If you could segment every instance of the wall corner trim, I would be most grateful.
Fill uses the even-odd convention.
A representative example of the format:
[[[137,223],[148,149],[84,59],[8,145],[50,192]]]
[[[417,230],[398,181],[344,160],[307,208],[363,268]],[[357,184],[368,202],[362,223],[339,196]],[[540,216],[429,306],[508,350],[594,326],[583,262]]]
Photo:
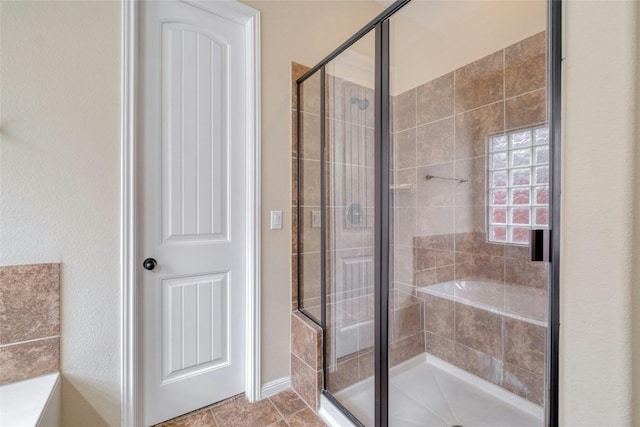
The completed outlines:
[[[142,412],[138,403],[137,387],[139,376],[138,369],[136,335],[135,331],[138,324],[135,306],[136,302],[135,281],[135,241],[134,237],[135,215],[135,107],[135,86],[136,62],[135,58],[137,38],[136,29],[136,4],[134,0],[123,0],[121,12],[122,25],[121,58],[122,67],[121,74],[121,100],[122,104],[121,129],[121,217],[120,240],[121,299],[122,303],[121,316],[121,426],[130,427],[142,424]]]

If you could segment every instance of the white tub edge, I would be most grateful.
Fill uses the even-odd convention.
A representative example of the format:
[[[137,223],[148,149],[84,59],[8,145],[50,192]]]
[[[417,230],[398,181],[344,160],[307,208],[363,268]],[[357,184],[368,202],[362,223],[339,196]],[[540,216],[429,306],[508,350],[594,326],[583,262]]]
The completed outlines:
[[[0,386],[0,425],[15,427],[60,427],[60,387],[60,372],[53,373]]]
[[[56,372],[56,381],[38,421],[37,427],[61,427],[61,381],[60,374]]]

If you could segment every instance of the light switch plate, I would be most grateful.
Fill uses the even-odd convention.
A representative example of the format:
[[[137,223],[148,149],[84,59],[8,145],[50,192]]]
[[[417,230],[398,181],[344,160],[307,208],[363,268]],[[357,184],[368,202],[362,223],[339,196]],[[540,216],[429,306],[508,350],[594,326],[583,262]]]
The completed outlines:
[[[282,211],[271,211],[271,229],[273,230],[278,229],[282,229],[283,228],[282,215]]]

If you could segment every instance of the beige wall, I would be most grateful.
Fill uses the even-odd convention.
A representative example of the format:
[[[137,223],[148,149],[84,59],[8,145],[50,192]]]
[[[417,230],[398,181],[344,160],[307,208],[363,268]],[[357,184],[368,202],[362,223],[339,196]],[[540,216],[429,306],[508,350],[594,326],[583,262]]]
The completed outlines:
[[[595,2],[571,1],[566,3],[563,138],[563,179],[562,222],[560,391],[561,426],[632,426],[632,362],[637,369],[640,358],[632,359],[632,318],[635,310],[637,326],[638,299],[632,308],[633,262],[639,263],[638,240],[634,251],[632,227],[634,218],[633,201],[638,195],[640,184],[633,170],[639,166],[634,144],[638,143],[634,120],[638,119],[636,104],[638,24],[635,1]],[[635,392],[639,392],[637,370]]]
[[[119,325],[120,317],[119,268],[119,148],[120,4],[116,2],[4,2],[0,3],[2,29],[0,177],[0,265],[62,261],[62,360],[65,425],[119,425]],[[631,382],[632,259],[639,265],[638,233],[632,253],[632,211],[634,193],[633,156],[634,73],[637,33],[635,2],[571,2],[567,3],[564,145],[564,168],[561,385],[563,426],[631,425],[632,386],[640,400],[640,384]],[[247,1],[262,12],[263,156],[263,383],[288,375],[290,286],[289,242],[290,170],[290,60],[312,65],[377,13],[380,6],[372,2]],[[271,231],[268,227],[268,212],[273,209],[285,211],[284,231]],[[639,331],[635,330],[635,349],[640,352]]]
[[[261,11],[262,29],[262,253],[262,379],[263,383],[289,375],[289,331],[291,291],[290,279],[291,205],[290,175],[291,171],[291,81],[291,61],[311,66],[315,64],[379,13],[382,9],[382,5],[367,1],[258,1],[252,0],[245,3]],[[284,230],[269,230],[269,214],[270,210],[282,210],[284,214]]]
[[[1,6],[2,56],[1,144],[0,265],[46,262],[62,262],[62,354],[64,425],[77,426],[119,425],[120,377],[119,191],[120,121],[120,2],[2,2]],[[290,60],[314,64],[381,10],[381,6],[370,2],[254,2],[249,3],[262,12],[263,106],[263,383],[289,375],[290,241]],[[268,212],[273,209],[285,211],[285,230],[269,231]]]
[[[633,411],[633,425],[640,426],[640,191],[635,190],[634,195],[634,222],[633,245],[633,256],[632,260],[633,270],[633,287],[635,290],[632,299],[632,316],[631,320],[633,345],[632,352],[632,360],[634,361],[631,374],[633,379],[633,387],[632,391],[633,395],[632,405]],[[635,178],[636,188],[638,188],[640,181],[640,43],[636,44],[636,83],[635,120],[635,151],[632,153],[634,161]],[[636,41],[640,34],[640,7],[636,6]]]
[[[61,368],[63,375],[63,421],[65,426],[119,425],[120,382],[119,186],[120,62],[120,6],[118,2],[13,2],[1,1],[1,89],[0,178],[1,192],[0,215],[0,265],[61,262]]]

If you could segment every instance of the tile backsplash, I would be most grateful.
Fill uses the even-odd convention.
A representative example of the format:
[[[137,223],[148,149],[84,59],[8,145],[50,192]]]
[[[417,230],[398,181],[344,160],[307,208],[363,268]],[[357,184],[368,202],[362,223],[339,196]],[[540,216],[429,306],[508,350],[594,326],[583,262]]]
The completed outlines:
[[[60,264],[34,264],[0,267],[0,385],[57,371],[59,366],[60,314]]]

